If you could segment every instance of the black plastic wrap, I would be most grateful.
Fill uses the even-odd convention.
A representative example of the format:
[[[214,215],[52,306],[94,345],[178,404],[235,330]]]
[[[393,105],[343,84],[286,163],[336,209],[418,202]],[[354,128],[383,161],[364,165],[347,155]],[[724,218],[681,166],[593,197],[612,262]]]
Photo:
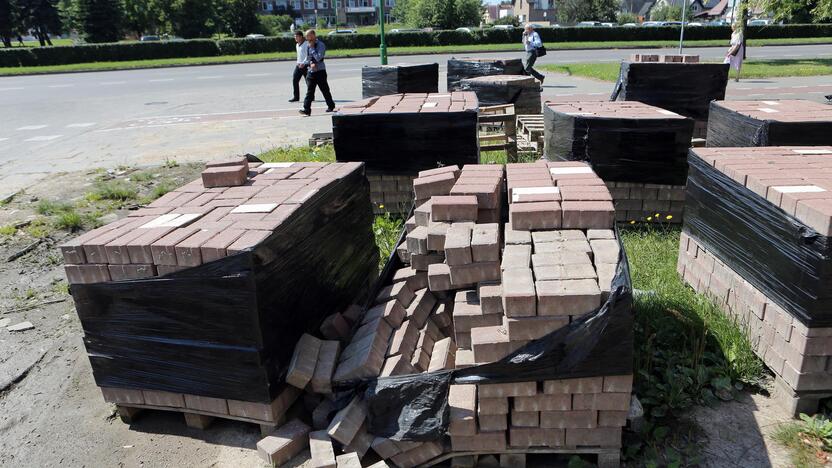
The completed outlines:
[[[769,298],[810,328],[832,326],[832,291],[829,287],[832,282],[832,247],[829,240],[762,197],[749,190],[713,167],[696,155],[695,150],[691,150],[689,161],[690,167],[687,185],[684,230],[729,267]]]
[[[404,93],[438,93],[439,71],[439,65],[435,63],[422,64],[367,66],[362,67],[362,92],[363,98]]]
[[[144,279],[88,284],[73,284],[71,290],[82,325],[96,383],[100,386],[159,390],[244,401],[270,402],[275,396],[298,338],[304,333],[316,330],[326,316],[343,309],[364,292],[376,277],[378,253],[374,242],[368,184],[361,168],[323,188],[285,221],[266,239],[251,250],[163,276]]]
[[[763,146],[797,146],[808,145],[815,146],[832,145],[832,120],[824,121],[785,122],[755,118],[725,107],[718,102],[714,101],[710,105],[710,116],[708,122],[708,127],[706,145],[710,147],[740,147]]]
[[[448,60],[447,65],[447,92],[460,90],[459,83],[462,79],[481,76],[500,75],[525,75],[523,64],[521,59],[501,59],[453,58]]]
[[[380,378],[368,385],[365,396],[368,404],[369,432],[377,436],[400,440],[426,441],[439,439],[446,434],[449,418],[447,407],[447,391],[450,384],[478,384],[576,378],[609,375],[624,375],[633,373],[633,331],[632,288],[627,260],[619,235],[619,261],[609,297],[600,308],[583,316],[566,326],[530,343],[497,362],[462,369],[404,376]]]
[[[476,164],[479,160],[478,115],[477,111],[462,111],[458,112],[404,113],[336,114],[332,116],[334,148],[338,162],[360,161],[365,163],[368,171],[378,171],[389,174],[414,174],[419,171],[446,165]]]
[[[724,100],[728,77],[729,65],[716,63],[687,64],[683,63],[641,63],[624,61],[621,65],[619,78],[611,100],[638,101],[672,111],[695,120],[704,122],[708,120],[709,105],[712,100]]]
[[[481,105],[488,106],[507,104],[514,104],[516,114],[541,114],[541,84],[531,77],[525,77],[520,80],[500,80],[500,78],[517,78],[513,75],[496,75],[487,79],[480,77],[463,79],[459,81],[457,90],[475,92]],[[490,78],[494,78],[493,82]]]
[[[614,118],[563,113],[546,106],[544,110],[545,140],[545,158],[551,161],[586,161],[604,181],[684,185],[687,177],[687,151],[690,146],[694,123],[691,119],[669,118]]]

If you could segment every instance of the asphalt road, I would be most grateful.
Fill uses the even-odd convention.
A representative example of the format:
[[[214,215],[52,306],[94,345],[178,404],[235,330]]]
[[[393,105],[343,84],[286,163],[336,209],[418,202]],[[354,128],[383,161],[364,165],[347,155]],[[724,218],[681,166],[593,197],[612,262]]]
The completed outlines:
[[[286,102],[290,95],[291,62],[258,63],[0,78],[0,109],[4,110],[0,130],[0,192],[16,191],[51,173],[102,167],[157,164],[167,159],[184,160],[202,160],[239,152],[255,153],[277,146],[303,143],[312,132],[330,131],[331,123],[320,101],[313,108],[313,118],[301,118],[296,113],[297,105]],[[822,99],[822,94],[832,94],[832,77],[815,77],[803,79],[752,80],[729,84],[729,97],[760,99],[780,97]],[[360,71],[362,66],[379,63],[376,58],[330,59],[327,65],[336,102],[344,102],[361,98]],[[610,94],[612,84],[553,74],[544,85],[544,97],[552,99],[603,99]],[[539,63],[616,62],[634,53],[651,50],[585,50],[581,51],[553,51]],[[832,49],[827,45],[779,46],[752,48],[748,56],[753,59],[832,57]],[[450,55],[392,57],[391,63],[439,62],[440,66],[440,90],[444,89],[445,65]],[[685,51],[707,59],[719,59],[726,50],[719,48],[694,48]],[[521,57],[519,51],[483,54],[476,56]]]

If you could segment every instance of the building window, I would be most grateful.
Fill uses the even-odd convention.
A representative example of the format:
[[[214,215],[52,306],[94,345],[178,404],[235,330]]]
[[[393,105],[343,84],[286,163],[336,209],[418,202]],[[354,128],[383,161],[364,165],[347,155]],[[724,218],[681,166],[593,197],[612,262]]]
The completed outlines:
[[[311,10],[315,8],[315,1],[313,0],[304,0],[304,9]]]
[[[318,0],[318,8],[321,9],[328,9],[329,7],[329,1],[327,0]]]
[[[300,10],[301,8],[301,0],[293,0],[292,2],[292,6],[294,10]]]

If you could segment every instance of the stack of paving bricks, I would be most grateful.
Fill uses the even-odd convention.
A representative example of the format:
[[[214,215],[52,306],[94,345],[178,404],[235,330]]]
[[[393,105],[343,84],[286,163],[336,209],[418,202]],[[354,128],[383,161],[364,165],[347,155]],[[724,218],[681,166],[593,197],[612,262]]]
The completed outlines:
[[[776,394],[781,405],[794,415],[817,412],[820,399],[832,396],[832,322],[829,318],[829,238],[832,234],[832,157],[832,147],[760,147],[756,148],[706,148],[693,150],[691,154],[691,178],[688,185],[689,209],[697,215],[686,219],[679,250],[678,273],[694,289],[711,297],[722,310],[740,323],[759,356],[776,375]]]
[[[462,90],[475,92],[481,106],[491,106],[507,104],[514,104],[516,114],[541,114],[541,103],[542,85],[534,78],[529,76],[515,75],[493,75],[462,79],[459,83],[459,88]]]
[[[524,67],[521,59],[500,59],[478,58],[453,58],[447,61],[447,91],[459,91],[462,79],[484,76],[503,75],[525,75]]]
[[[672,111],[695,120],[693,138],[706,138],[710,101],[724,99],[727,85],[729,65],[720,63],[700,63],[698,55],[663,54],[633,54],[628,61],[622,62],[619,78],[613,98],[626,101],[638,101]]]
[[[546,140],[545,155],[548,160],[585,160],[606,183],[614,200],[617,221],[655,221],[678,223],[682,221],[684,206],[684,186],[687,173],[687,151],[691,144],[693,121],[673,112],[637,102],[589,102],[547,103],[544,112]]]
[[[128,417],[138,408],[164,409],[185,412],[188,424],[203,425],[213,416],[257,422],[267,427],[277,425],[298,394],[278,381],[279,370],[286,367],[296,339],[331,310],[341,308],[359,294],[375,276],[378,258],[372,235],[369,195],[361,163],[250,163],[243,157],[210,163],[200,179],[182,186],[118,221],[89,232],[61,246],[67,276],[81,322],[94,376],[107,401],[118,404],[123,416]],[[303,302],[289,291],[301,284],[305,291]]]
[[[439,63],[425,63],[423,64],[408,64],[369,66],[362,67],[362,98],[406,93],[438,93],[439,71]]]
[[[711,103],[707,143],[707,147],[787,146],[792,145],[832,145],[832,108],[828,105],[806,100],[766,100],[764,101],[716,101]]]
[[[449,165],[479,163],[478,114],[478,100],[473,92],[453,92],[443,94],[410,93],[375,97],[343,106],[333,117],[333,134],[336,157],[339,162],[356,161],[366,162],[375,212],[408,213],[412,203],[412,181],[419,171]]]
[[[277,462],[309,445],[314,466],[335,466],[332,461],[345,457],[374,466],[410,467],[457,454],[521,451],[511,455],[522,464],[525,450],[596,453],[601,466],[617,466],[621,435],[630,404],[632,375],[617,375],[498,384],[452,385],[448,397],[450,408],[449,445],[438,439],[432,442],[398,442],[368,434],[368,405],[361,394],[335,413],[333,390],[357,380],[464,368],[498,361],[519,347],[566,325],[579,316],[594,311],[606,300],[618,260],[619,246],[613,231],[613,207],[603,182],[583,163],[537,163],[524,164],[450,166],[420,172],[412,187],[417,210],[406,224],[407,236],[397,251],[403,266],[390,273],[389,284],[381,288],[366,310],[353,306],[324,320],[317,337],[307,334],[298,342],[286,380],[315,402],[311,428],[292,425],[261,441],[265,460]],[[511,207],[522,207],[508,226],[500,221],[506,197],[504,174],[508,174]]]

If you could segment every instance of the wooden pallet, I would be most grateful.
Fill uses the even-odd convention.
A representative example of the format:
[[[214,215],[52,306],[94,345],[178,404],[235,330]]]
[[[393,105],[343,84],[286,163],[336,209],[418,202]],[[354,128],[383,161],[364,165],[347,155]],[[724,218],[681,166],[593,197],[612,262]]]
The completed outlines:
[[[549,448],[531,447],[533,448],[512,449],[496,452],[447,452],[419,466],[422,467],[430,467],[449,459],[457,457],[488,455],[515,454],[523,455],[528,454],[549,454],[572,455],[597,455],[597,464],[598,468],[616,468],[620,467],[620,448],[614,448],[586,447],[564,448]]]
[[[532,114],[528,115],[517,115],[517,125],[518,151],[534,152],[540,156],[543,154],[544,142],[544,133],[545,127],[542,114]]]
[[[327,132],[325,133],[313,133],[308,141],[310,147],[317,147],[330,144],[329,145],[333,144],[333,132]]]
[[[177,412],[183,414],[187,427],[205,429],[217,418],[246,422],[258,425],[264,435],[270,434],[275,428],[285,422],[285,414],[300,394],[296,388],[287,386],[271,403],[254,403],[149,390],[101,388],[105,401],[115,404],[120,418],[125,424],[130,424],[146,410]]]
[[[480,107],[479,112],[479,133],[480,151],[506,151],[508,162],[515,162],[517,159],[517,145],[516,120],[513,104],[494,106]]]

